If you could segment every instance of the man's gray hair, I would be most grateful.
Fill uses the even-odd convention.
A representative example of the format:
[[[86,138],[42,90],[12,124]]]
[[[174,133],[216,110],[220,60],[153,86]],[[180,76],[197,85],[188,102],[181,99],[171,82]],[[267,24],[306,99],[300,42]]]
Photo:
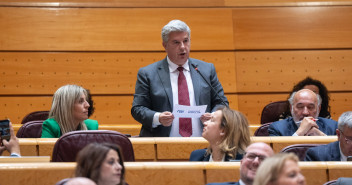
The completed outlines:
[[[293,106],[294,101],[294,97],[297,92],[296,90],[295,92],[293,92],[288,100],[291,106],[292,104]],[[318,94],[316,94],[318,104],[318,108],[321,104],[322,102],[321,96]]]
[[[186,23],[180,20],[172,20],[166,25],[162,28],[162,32],[161,32],[163,44],[164,42],[168,42],[170,32],[187,32],[190,39],[190,29]]]
[[[338,129],[342,131],[343,131],[343,130],[346,124],[348,128],[352,128],[352,111],[348,111],[346,112],[345,112],[339,117],[338,122]]]

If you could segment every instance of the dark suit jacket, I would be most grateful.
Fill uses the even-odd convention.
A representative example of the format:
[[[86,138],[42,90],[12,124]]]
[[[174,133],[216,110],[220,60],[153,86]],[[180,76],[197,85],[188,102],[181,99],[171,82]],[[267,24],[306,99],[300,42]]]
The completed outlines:
[[[341,158],[339,145],[339,141],[337,141],[328,144],[310,148],[311,149],[308,149],[306,154],[305,161],[341,161],[340,157]]]
[[[191,156],[190,154],[190,159],[188,160],[193,161],[209,161],[210,157],[210,154],[206,155],[206,149],[198,149],[200,150],[196,150],[192,151]],[[235,160],[241,160],[243,157],[243,155],[238,153],[237,154]],[[230,156],[226,155],[225,157],[225,161],[228,161],[233,160]]]
[[[294,121],[292,117],[286,119],[274,122],[270,125],[268,130],[269,134],[269,136],[291,136],[296,132],[298,128]],[[320,117],[319,117],[317,122],[316,122],[319,127],[319,130],[326,134],[327,135],[336,135],[337,123],[337,122],[333,120]]]
[[[133,103],[131,113],[135,120],[141,123],[142,127],[140,132],[140,136],[145,137],[168,137],[172,127],[165,127],[161,125],[155,128],[152,128],[153,115],[157,112],[172,111],[173,105],[173,97],[168,64],[166,58],[162,60],[142,68],[138,72]],[[217,92],[223,101],[224,101],[228,104],[227,98],[224,95],[223,89],[219,81],[213,64],[204,62],[196,59],[189,58],[190,71],[193,84],[195,101],[196,101],[196,105],[208,105],[206,111],[209,112],[216,110],[217,106],[221,105],[221,100],[216,95]],[[196,65],[208,82],[212,85],[216,92],[212,91],[208,84],[200,76],[191,65],[192,64]]]
[[[225,182],[221,183],[209,183],[206,185],[240,185],[240,183],[238,182]]]

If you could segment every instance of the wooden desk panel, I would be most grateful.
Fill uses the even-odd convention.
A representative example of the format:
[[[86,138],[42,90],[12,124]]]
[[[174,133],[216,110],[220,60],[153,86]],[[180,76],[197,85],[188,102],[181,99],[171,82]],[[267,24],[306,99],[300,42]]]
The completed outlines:
[[[156,161],[157,157],[156,156],[156,144],[154,138],[129,138],[133,146],[133,148],[136,162],[137,161]]]
[[[328,171],[326,162],[299,162],[299,166],[303,175],[305,176],[306,182],[307,185],[310,185],[323,184],[330,180],[329,179]]]
[[[38,150],[39,156],[48,156],[52,157],[52,155],[53,149],[55,144],[58,139],[59,138],[39,138],[37,139],[38,143]]]
[[[337,141],[337,136],[299,136],[295,137],[291,136],[273,136],[272,138],[271,136],[272,145],[274,152],[277,153],[281,151],[284,148],[290,145],[297,144],[326,144]]]
[[[29,139],[25,138],[23,139],[19,139],[20,151],[22,156],[40,156],[38,155],[37,146],[37,140],[35,139],[27,138]],[[8,156],[10,155],[8,151],[5,150],[3,153],[4,156]]]
[[[183,7],[187,8],[196,7],[203,7],[207,8],[210,7],[214,8],[219,7],[235,7],[239,6],[242,7],[246,6],[255,7],[283,6],[297,6],[318,5],[323,6],[352,5],[351,1],[347,0],[316,1],[312,2],[311,0],[298,0],[294,1],[286,0],[224,0],[191,0],[193,1],[185,0],[172,1],[156,0],[151,0],[147,1],[141,0],[106,0],[102,1],[98,0],[62,0],[58,2],[57,0],[44,0],[46,1],[38,0],[1,0],[0,5],[9,6],[37,6],[66,7],[115,7],[138,8],[147,8],[151,7],[156,8],[174,8]]]
[[[239,172],[240,162],[229,162],[225,163],[221,162],[142,162],[125,162],[126,172],[126,180],[130,185],[148,184],[159,185],[190,184],[201,185],[211,182],[234,181],[238,181],[239,177]],[[24,184],[29,185],[48,184],[54,184],[62,179],[72,177],[76,164],[77,163],[55,163],[0,163],[0,177],[2,184],[20,185]],[[351,167],[350,162],[299,162],[299,165],[306,180],[308,185],[322,184],[328,181],[337,179],[339,177],[351,177]]]
[[[264,136],[252,136],[251,139],[251,143],[259,142],[263,142],[271,146],[272,146],[272,137]]]
[[[119,132],[125,134],[130,134],[132,136],[139,136],[140,131],[141,127],[141,124],[134,124],[116,125],[111,124],[107,125],[108,124],[104,125],[99,125],[99,130],[111,130]]]
[[[352,177],[352,162],[327,162],[328,173],[330,181],[331,180],[335,180],[339,178],[340,177]]]
[[[202,137],[188,138],[155,138],[130,138],[132,144],[134,149],[135,155],[135,159],[138,161],[170,161],[174,160],[181,161],[188,161],[191,153],[193,150],[207,148],[209,143]],[[295,144],[306,144],[310,143],[315,144],[327,144],[333,142],[337,140],[337,136],[302,136],[298,137],[286,136],[278,136],[276,137],[251,137],[251,142],[263,142],[268,144],[273,147],[273,149],[276,153],[281,151],[284,147]],[[31,139],[37,141],[38,152],[38,156],[51,156],[52,154],[53,148],[57,138],[39,138],[37,139]],[[36,148],[36,143],[32,141],[32,146],[29,148]],[[20,139],[20,140],[22,144],[22,139]]]
[[[2,184],[21,185],[25,184],[28,185],[50,185],[54,184],[60,180],[65,178],[72,177],[76,164],[77,163],[7,163],[3,164],[0,164],[0,178]]]
[[[126,182],[132,185],[166,185],[164,184],[173,185],[186,184],[203,185],[205,184],[204,169],[204,164],[201,162],[142,162],[125,162],[126,172]]]
[[[156,138],[158,137],[154,138],[157,146],[157,159],[158,161],[169,160],[175,160],[188,161],[190,156],[191,152],[197,149],[203,149],[208,147],[208,142],[203,138],[202,137],[182,138],[171,137],[167,138]]]
[[[20,157],[0,157],[0,163],[31,163],[48,162],[46,163],[50,162],[50,156],[24,156]]]
[[[240,163],[238,162],[223,162],[225,163],[217,162],[211,162],[207,163],[203,163],[205,164],[206,176],[206,183],[221,182],[235,182],[239,181],[240,177]]]

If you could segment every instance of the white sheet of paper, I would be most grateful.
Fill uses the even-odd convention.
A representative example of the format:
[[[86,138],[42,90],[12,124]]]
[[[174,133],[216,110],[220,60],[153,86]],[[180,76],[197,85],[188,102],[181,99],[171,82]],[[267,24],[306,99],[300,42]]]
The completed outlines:
[[[193,106],[188,106],[175,104],[174,106],[172,114],[177,118],[177,117],[180,118],[199,118],[204,114],[207,107],[207,105]]]

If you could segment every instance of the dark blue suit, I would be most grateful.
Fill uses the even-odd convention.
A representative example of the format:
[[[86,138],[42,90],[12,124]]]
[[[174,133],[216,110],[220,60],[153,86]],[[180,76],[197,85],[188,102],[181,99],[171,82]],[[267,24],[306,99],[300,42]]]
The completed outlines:
[[[206,153],[206,149],[198,149],[200,150],[196,150],[192,151],[191,156],[190,154],[190,159],[188,160],[193,161],[209,161],[210,157],[210,154],[207,155]],[[243,157],[243,155],[238,153],[237,152],[235,160],[241,160]],[[226,155],[225,157],[225,161],[228,161],[233,160],[230,156]]]
[[[152,127],[153,118],[155,113],[167,111],[172,112],[173,106],[173,97],[168,63],[166,57],[165,59],[149,65],[140,69],[138,72],[133,103],[131,113],[135,120],[141,123],[142,127],[140,132],[140,136],[145,137],[167,137],[170,135],[171,127],[165,127],[160,125],[155,128]],[[224,92],[222,86],[219,81],[213,64],[204,62],[196,59],[189,58],[188,62],[190,69],[191,76],[193,84],[195,101],[196,101],[196,105],[207,105],[206,112],[211,112],[216,110],[218,106],[222,104],[222,101],[216,95],[217,92],[222,100],[228,104],[227,98],[224,96]],[[194,64],[216,91],[216,93],[209,86],[201,77],[191,65]]]
[[[289,117],[289,118],[282,120],[274,122],[269,126],[268,130],[269,136],[291,136],[296,132],[298,128],[292,117]],[[333,120],[320,117],[319,117],[317,122],[316,120],[316,122],[319,127],[319,130],[326,134],[327,135],[336,135],[337,123],[337,122]]]
[[[238,182],[225,182],[221,183],[209,183],[206,185],[240,185],[240,183]]]
[[[313,147],[309,149],[308,150],[306,154],[305,161],[341,161],[340,157],[341,158],[339,145],[339,141],[335,141],[337,142],[333,142],[326,145],[316,146],[318,147]]]

